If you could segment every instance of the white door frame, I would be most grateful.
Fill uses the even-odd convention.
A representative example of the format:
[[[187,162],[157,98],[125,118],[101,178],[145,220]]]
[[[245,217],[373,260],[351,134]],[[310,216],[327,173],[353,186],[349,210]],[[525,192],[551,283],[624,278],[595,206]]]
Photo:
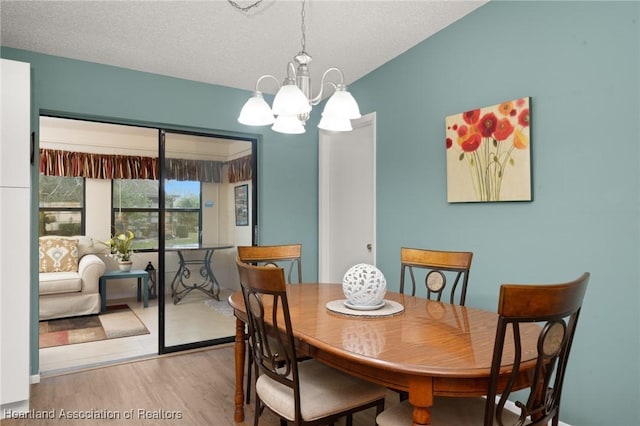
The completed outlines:
[[[332,153],[331,143],[339,143],[338,138],[350,137],[350,132],[333,133],[320,130],[319,135],[319,217],[318,230],[319,234],[318,243],[318,273],[320,282],[328,282],[331,269],[329,251],[332,246],[331,241],[331,217],[332,189],[330,185],[330,178],[332,164],[331,157]],[[371,195],[372,205],[368,206],[357,205],[353,207],[345,206],[344,211],[348,214],[354,211],[368,211],[372,213],[371,246],[372,263],[376,264],[376,132],[376,113],[372,112],[357,120],[352,120],[352,125],[354,129],[368,126],[372,126],[372,139],[369,146],[363,148],[372,150],[372,176]],[[358,159],[353,159],[355,165]]]

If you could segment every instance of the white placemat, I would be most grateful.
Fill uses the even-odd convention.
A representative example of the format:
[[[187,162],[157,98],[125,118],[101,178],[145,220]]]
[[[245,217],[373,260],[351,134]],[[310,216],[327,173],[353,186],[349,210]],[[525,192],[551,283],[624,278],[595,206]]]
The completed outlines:
[[[346,299],[341,299],[327,302],[326,307],[329,311],[349,316],[364,317],[375,317],[395,315],[404,311],[404,307],[400,303],[390,300],[384,300],[385,303],[383,307],[373,310],[358,310],[349,308],[345,305]]]

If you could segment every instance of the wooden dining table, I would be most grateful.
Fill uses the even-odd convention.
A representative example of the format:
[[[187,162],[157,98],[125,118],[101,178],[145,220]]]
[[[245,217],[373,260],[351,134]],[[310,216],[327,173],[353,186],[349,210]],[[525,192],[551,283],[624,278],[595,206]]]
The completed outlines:
[[[367,317],[346,315],[327,309],[326,303],[344,298],[341,284],[303,283],[287,285],[287,294],[298,355],[307,355],[344,372],[396,390],[408,392],[408,399],[413,407],[413,425],[430,425],[430,410],[434,396],[464,397],[486,395],[489,380],[498,314],[475,308],[439,302],[387,291],[384,299],[400,303],[405,310],[391,316]],[[228,297],[236,318],[235,355],[235,422],[244,422],[244,398],[243,385],[245,354],[245,331],[246,313],[241,290]],[[523,343],[523,357],[515,388],[522,388],[530,384],[533,376],[539,327],[533,323],[520,329]],[[513,339],[508,336],[503,353],[503,363],[499,383],[505,383],[512,369],[513,351]]]

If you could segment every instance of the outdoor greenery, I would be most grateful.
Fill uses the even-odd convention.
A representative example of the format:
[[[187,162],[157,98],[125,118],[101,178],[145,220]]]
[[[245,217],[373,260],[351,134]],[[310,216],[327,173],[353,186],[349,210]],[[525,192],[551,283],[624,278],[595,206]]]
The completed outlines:
[[[155,180],[123,180],[113,180],[112,188],[113,230],[130,230],[136,236],[131,243],[133,250],[158,249],[159,223],[159,182]],[[81,235],[84,230],[83,218],[84,210],[84,178],[48,176],[40,175],[40,202],[39,223],[40,235]],[[165,225],[167,245],[197,244],[200,231],[200,182],[189,182],[182,191],[169,190],[165,196]]]
[[[84,179],[77,177],[62,177],[41,175],[39,181],[39,235],[48,235],[52,234],[68,236],[81,234],[83,227],[82,211],[84,203]]]
[[[117,229],[132,229],[136,235],[133,247],[137,250],[158,248],[159,222],[159,196],[159,182],[152,180],[113,180],[113,207],[115,215],[115,225]],[[179,193],[170,191],[165,194],[165,229],[168,245],[191,244],[198,243],[200,216],[200,204],[199,183],[194,182],[190,183],[198,193]]]

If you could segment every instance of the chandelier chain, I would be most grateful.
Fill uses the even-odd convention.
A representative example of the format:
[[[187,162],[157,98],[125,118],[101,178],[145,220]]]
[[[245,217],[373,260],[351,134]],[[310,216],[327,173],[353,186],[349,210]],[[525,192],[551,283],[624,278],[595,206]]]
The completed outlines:
[[[245,13],[258,6],[264,1],[262,0],[258,0],[251,4],[247,6],[242,6],[235,1],[233,0],[227,0],[229,4],[230,4],[235,8]]]
[[[301,37],[302,52],[306,52],[306,39],[305,12],[305,0],[302,0],[301,19],[301,25],[302,39]]]

